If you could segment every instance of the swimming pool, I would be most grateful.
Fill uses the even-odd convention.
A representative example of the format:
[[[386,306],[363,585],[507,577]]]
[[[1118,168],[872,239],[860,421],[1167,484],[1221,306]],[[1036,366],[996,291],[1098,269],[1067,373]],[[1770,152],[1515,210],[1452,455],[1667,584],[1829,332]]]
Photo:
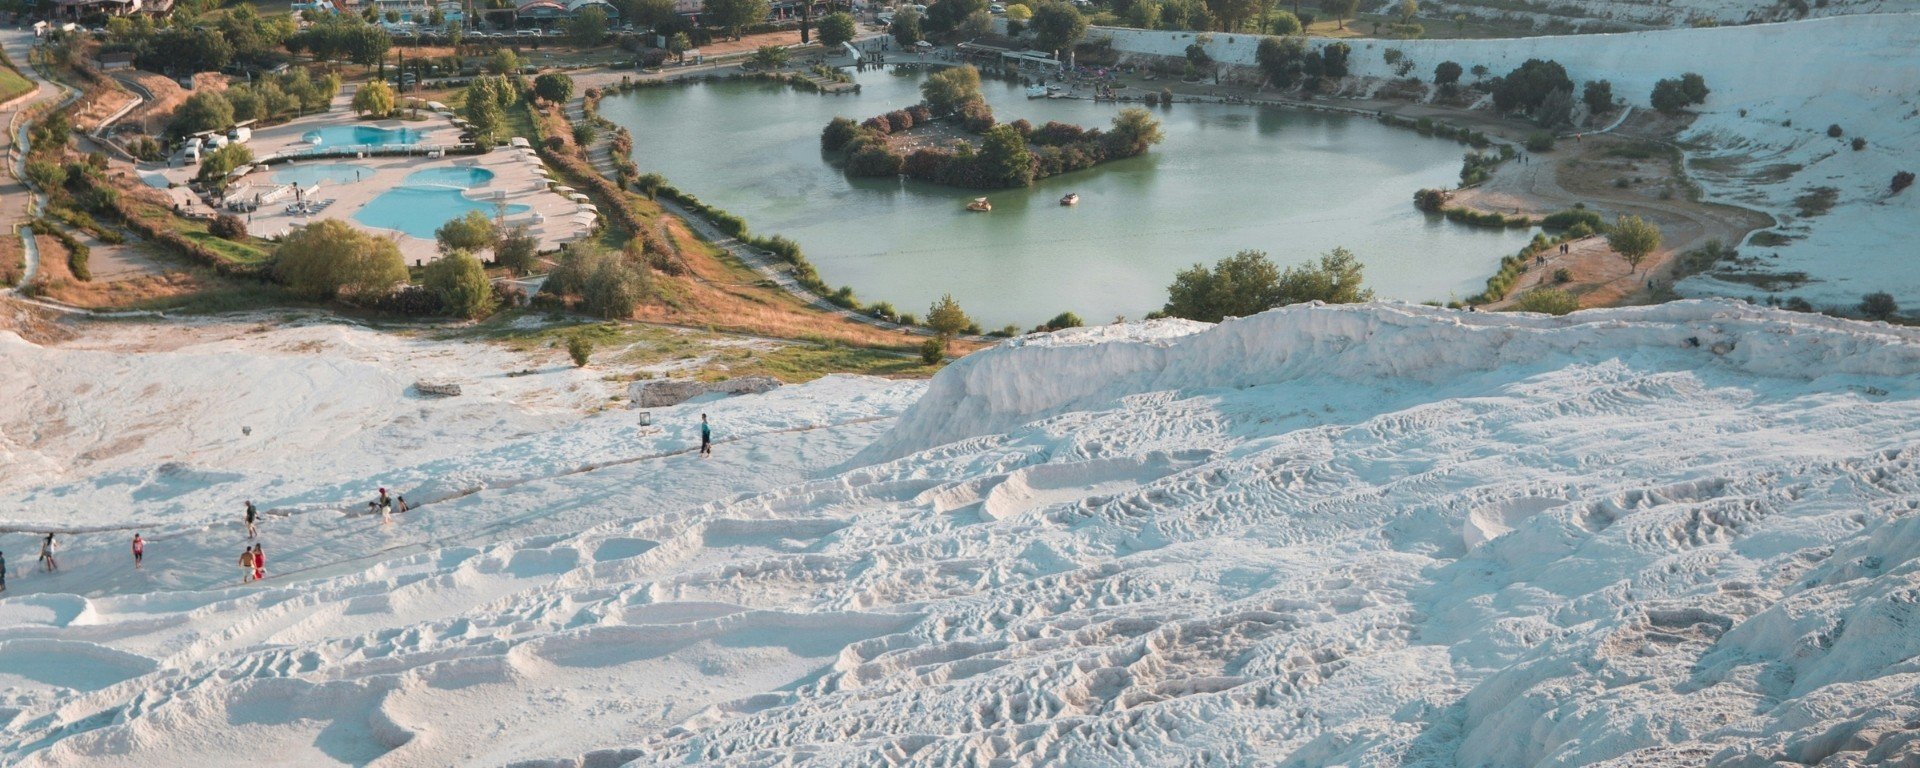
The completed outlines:
[[[435,237],[435,230],[446,222],[476,210],[491,216],[498,211],[493,201],[468,199],[459,189],[400,186],[389,190],[375,198],[354,215],[355,220],[370,227],[396,230],[414,237],[431,240]],[[530,206],[522,204],[507,204],[504,209],[507,216],[530,211]]]
[[[357,181],[372,174],[372,170],[363,166],[348,164],[293,164],[275,172],[272,177],[273,181],[280,184],[296,184],[306,187],[319,183],[331,185],[348,183]]]
[[[454,187],[465,189],[487,185],[494,178],[495,173],[488,169],[471,166],[426,168],[411,174],[403,181],[403,185],[419,187],[427,186],[444,187]]]
[[[418,143],[423,135],[420,131],[408,128],[387,129],[360,125],[325,126],[303,134],[302,139],[305,143],[326,147],[406,145]]]

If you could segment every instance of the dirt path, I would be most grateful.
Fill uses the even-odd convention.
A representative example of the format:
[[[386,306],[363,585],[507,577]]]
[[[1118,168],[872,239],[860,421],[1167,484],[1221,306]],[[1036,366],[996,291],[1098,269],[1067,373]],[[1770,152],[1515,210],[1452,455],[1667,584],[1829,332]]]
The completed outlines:
[[[1665,158],[1641,159],[1615,157],[1611,152],[1643,145],[1639,140],[1607,135],[1589,135],[1544,154],[1527,153],[1526,161],[1508,161],[1485,185],[1455,194],[1454,204],[1489,211],[1541,216],[1583,204],[1609,221],[1620,215],[1636,215],[1658,226],[1662,233],[1662,245],[1637,269],[1632,268],[1598,236],[1573,243],[1568,254],[1550,253],[1544,266],[1532,268],[1505,300],[1489,306],[1498,309],[1535,287],[1550,284],[1554,271],[1567,268],[1572,279],[1561,287],[1575,294],[1583,307],[1647,303],[1659,289],[1671,286],[1676,256],[1715,240],[1736,245],[1750,232],[1774,224],[1768,215],[1732,206],[1688,200],[1683,192],[1661,200],[1658,191],[1679,186]],[[1630,181],[1626,187],[1613,186],[1614,179]]]

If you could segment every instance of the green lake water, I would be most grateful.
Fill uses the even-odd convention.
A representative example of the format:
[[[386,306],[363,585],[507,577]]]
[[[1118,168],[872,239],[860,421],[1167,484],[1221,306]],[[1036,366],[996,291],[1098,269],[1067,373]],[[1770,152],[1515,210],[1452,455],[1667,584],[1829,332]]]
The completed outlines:
[[[1366,266],[1366,280],[1381,298],[1444,301],[1477,293],[1502,256],[1520,249],[1529,232],[1474,229],[1426,217],[1410,205],[1414,190],[1455,184],[1464,146],[1350,116],[1239,105],[1176,105],[1152,108],[1167,138],[1146,155],[1044,180],[1027,190],[956,190],[911,180],[849,179],[824,159],[817,140],[821,127],[837,114],[859,119],[918,102],[918,78],[873,71],[859,74],[860,95],[823,96],[765,83],[719,82],[642,90],[605,99],[601,114],[632,131],[638,167],[745,219],[756,234],[781,234],[798,241],[827,283],[852,286],[864,302],[883,299],[918,315],[943,292],[950,292],[984,327],[1031,326],[1068,309],[1095,323],[1121,315],[1136,319],[1164,303],[1166,286],[1178,270],[1248,249],[1264,250],[1281,265],[1300,262],[1341,245],[1353,250]],[[1105,129],[1122,105],[1075,100],[1028,100],[1018,85],[989,80],[984,89],[1000,120],[1056,120]],[[992,213],[966,212],[964,202],[984,194],[993,202]],[[1077,208],[1056,203],[1068,191],[1081,194]]]

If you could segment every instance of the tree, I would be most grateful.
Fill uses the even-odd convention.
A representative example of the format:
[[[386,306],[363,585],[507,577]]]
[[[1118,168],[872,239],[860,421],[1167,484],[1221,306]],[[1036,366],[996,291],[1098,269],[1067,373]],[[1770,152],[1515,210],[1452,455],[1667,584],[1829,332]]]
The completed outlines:
[[[487,72],[494,75],[505,75],[514,73],[519,71],[520,65],[519,59],[513,50],[506,48],[500,48],[490,57],[486,65]]]
[[[176,111],[171,124],[172,131],[179,135],[188,135],[205,131],[224,130],[234,122],[234,112],[231,105],[224,96],[214,91],[204,90],[193,93]]]
[[[533,90],[536,96],[546,101],[557,104],[563,104],[570,99],[574,88],[574,83],[571,77],[563,73],[554,72],[542,74],[536,77],[533,86]]]
[[[245,221],[238,217],[230,214],[219,214],[208,226],[209,234],[227,240],[241,241],[247,238],[247,229]]]
[[[1710,93],[1702,76],[1696,73],[1684,73],[1680,80],[1680,87],[1690,103],[1697,104],[1704,103]]]
[[[201,183],[216,187],[224,187],[227,175],[235,169],[251,164],[255,158],[246,144],[230,143],[203,157],[196,177]]]
[[[1496,108],[1503,112],[1519,111],[1531,114],[1554,90],[1567,90],[1570,94],[1574,85],[1560,64],[1551,60],[1529,59],[1500,80],[1493,90],[1492,96]]]
[[[1150,146],[1161,142],[1164,138],[1160,125],[1147,110],[1139,107],[1128,107],[1120,111],[1112,121],[1111,128],[1105,138],[1110,156],[1126,157],[1141,154]]]
[[[598,7],[589,5],[567,21],[566,29],[569,40],[576,46],[585,47],[597,46],[606,38],[609,28],[609,21],[605,11]]]
[[[1654,108],[1664,114],[1671,115],[1679,114],[1690,102],[1677,79],[1664,79],[1657,82],[1650,95],[1650,102]]]
[[[1630,264],[1630,273],[1636,270],[1648,255],[1658,248],[1661,242],[1661,234],[1658,228],[1637,216],[1623,215],[1618,218],[1608,234],[1609,246]]]
[[[1321,48],[1322,70],[1325,76],[1335,78],[1345,77],[1349,73],[1348,62],[1352,48],[1345,42],[1333,42]]]
[[[1205,5],[1221,31],[1230,32],[1238,31],[1258,9],[1258,0],[1206,0]]]
[[[387,117],[395,111],[395,96],[390,86],[383,80],[373,80],[360,88],[355,94],[352,100],[352,106],[359,115],[370,115],[377,118]]]
[[[350,301],[376,297],[407,281],[408,273],[398,249],[392,240],[373,236],[336,219],[324,219],[295,229],[284,237],[275,252],[274,272],[295,294],[313,300],[345,299]]]
[[[1461,65],[1452,61],[1446,61],[1436,66],[1433,81],[1435,85],[1444,87],[1456,84],[1464,71]]]
[[[791,57],[785,47],[769,45],[760,47],[751,55],[751,62],[758,68],[764,70],[772,70],[784,67]]]
[[[1556,89],[1548,94],[1534,111],[1534,121],[1541,127],[1551,129],[1557,128],[1571,124],[1571,117],[1574,104],[1571,89]]]
[[[1268,37],[1261,40],[1256,50],[1256,62],[1275,87],[1290,88],[1299,81],[1303,68],[1303,62],[1307,55],[1305,43],[1297,37],[1277,38]]]
[[[1417,0],[1400,0],[1396,8],[1402,24],[1411,24],[1418,15],[1419,9]]]
[[[676,20],[677,14],[673,0],[627,0],[622,4],[618,4],[623,19],[637,26],[655,30]]]
[[[562,253],[558,263],[550,273],[543,290],[557,294],[580,296],[582,311],[604,318],[625,318],[631,316],[636,306],[652,293],[651,278],[644,265],[625,254],[610,251],[595,244],[583,242],[569,245]]]
[[[744,27],[766,20],[770,12],[769,0],[707,0],[704,5],[709,21],[724,29],[736,40],[742,39]]]
[[[584,367],[589,364],[594,345],[592,340],[583,333],[574,333],[568,337],[567,348],[570,359],[579,367]]]
[[[495,263],[507,269],[515,275],[524,275],[533,271],[538,265],[537,255],[538,241],[530,233],[525,225],[516,225],[507,228],[499,234],[493,253]]]
[[[469,121],[473,134],[483,143],[492,142],[496,134],[505,127],[505,112],[495,97],[494,88],[487,77],[475,80],[469,85],[466,92],[466,102],[463,109],[464,116]]]
[[[441,298],[443,306],[450,314],[468,319],[480,319],[491,313],[494,307],[494,295],[492,285],[479,260],[467,251],[454,251],[426,265],[423,276],[423,284]]]
[[[987,0],[937,0],[929,6],[922,24],[926,31],[937,34],[943,34],[957,30],[967,18],[977,11],[986,11],[988,6]]]
[[[493,247],[497,236],[496,226],[486,215],[477,210],[470,210],[464,216],[447,221],[435,231],[435,238],[441,254],[448,254],[457,252],[476,253]]]
[[[903,8],[896,13],[889,31],[902,50],[911,50],[915,44],[924,38],[922,27],[922,16],[918,11],[910,8]]]
[[[922,96],[932,111],[939,114],[953,113],[960,105],[981,98],[979,71],[969,64],[957,67],[948,67],[928,77],[921,85]]]
[[[686,53],[693,48],[690,37],[684,32],[676,32],[668,40],[668,51],[675,56],[677,61],[684,63]]]
[[[818,25],[818,38],[822,46],[829,49],[835,49],[852,40],[857,31],[855,18],[846,12],[833,12],[821,18]]]
[[[1005,15],[1009,20],[1025,22],[1033,19],[1033,9],[1028,5],[1021,3],[1015,3],[1006,6]]]
[[[377,63],[383,63],[385,55],[392,47],[391,35],[382,28],[370,25],[361,25],[352,31],[347,40],[345,52],[349,61],[364,66],[372,66]]]
[[[989,182],[995,186],[1014,187],[1031,186],[1033,179],[1033,160],[1024,136],[1011,124],[1000,124],[988,129],[984,135],[979,157],[979,164]]]
[[[954,34],[957,38],[969,40],[991,34],[993,30],[993,16],[987,10],[978,10],[967,16],[955,29]]]
[[[1886,292],[1877,292],[1864,295],[1859,305],[1860,311],[1868,318],[1884,321],[1892,318],[1899,310],[1898,304],[1892,295]]]
[[[1350,252],[1342,247],[1320,257],[1318,264],[1309,262],[1281,271],[1261,251],[1247,250],[1221,260],[1211,271],[1201,263],[1179,273],[1168,289],[1169,298],[1162,310],[1164,315],[1217,323],[1226,317],[1250,316],[1274,307],[1316,300],[1332,303],[1354,303],[1372,300],[1373,292],[1363,287],[1362,266]]]
[[[1087,19],[1071,6],[1059,0],[1045,0],[1033,9],[1033,44],[1044,50],[1067,50],[1087,34]]]
[[[1582,101],[1586,106],[1591,116],[1599,116],[1611,110],[1613,103],[1612,87],[1610,81],[1606,80],[1589,81],[1583,86]]]
[[[1303,29],[1299,17],[1289,11],[1278,11],[1272,15],[1269,31],[1272,35],[1285,36],[1299,34]]]
[[[939,364],[945,357],[946,342],[941,338],[927,338],[920,346],[920,357],[924,365],[931,366]]]
[[[1344,21],[1354,17],[1357,11],[1359,0],[1323,0],[1321,6],[1324,12],[1335,18],[1338,27],[1344,30]]]
[[[951,338],[974,324],[949,293],[944,295],[930,306],[926,319],[927,326],[934,331],[943,351],[950,349]]]

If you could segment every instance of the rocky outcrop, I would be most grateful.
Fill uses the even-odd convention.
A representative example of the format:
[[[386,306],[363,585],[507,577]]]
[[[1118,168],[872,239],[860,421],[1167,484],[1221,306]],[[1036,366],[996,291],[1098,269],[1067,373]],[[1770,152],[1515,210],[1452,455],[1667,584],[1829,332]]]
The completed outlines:
[[[636,381],[629,386],[628,395],[631,407],[644,408],[672,406],[707,393],[719,393],[729,395],[754,394],[772,390],[781,386],[781,382],[771,377],[759,376],[733,378],[715,382],[703,382],[686,379],[663,379]]]

